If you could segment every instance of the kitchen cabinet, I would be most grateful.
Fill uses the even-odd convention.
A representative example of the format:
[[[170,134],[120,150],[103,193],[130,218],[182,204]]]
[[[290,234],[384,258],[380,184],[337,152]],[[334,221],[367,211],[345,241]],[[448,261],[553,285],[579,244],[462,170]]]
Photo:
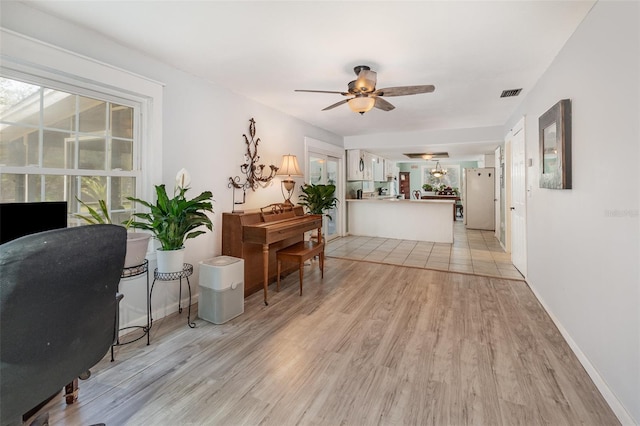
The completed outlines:
[[[373,154],[366,152],[363,153],[364,165],[364,171],[363,180],[368,181],[372,181],[374,180],[373,171],[373,164],[376,157]]]
[[[365,155],[364,151],[358,150],[347,150],[347,181],[360,181],[365,180],[365,171],[366,167],[365,160]]]
[[[384,164],[384,175],[387,179],[394,176],[397,176],[397,171],[396,162],[385,159]]]
[[[385,166],[386,159],[362,150],[347,150],[347,181],[370,181],[381,182],[386,181],[387,172]]]
[[[386,181],[386,177],[385,173],[384,164],[385,161],[383,157],[373,156],[372,162],[373,174],[373,181],[379,182]]]

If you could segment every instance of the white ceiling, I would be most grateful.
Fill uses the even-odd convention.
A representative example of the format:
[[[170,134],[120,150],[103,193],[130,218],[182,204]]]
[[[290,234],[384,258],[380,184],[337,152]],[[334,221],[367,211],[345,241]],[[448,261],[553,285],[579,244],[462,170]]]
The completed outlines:
[[[539,78],[594,4],[595,0],[561,1],[364,1],[255,1],[184,1],[25,1],[31,6],[92,29],[116,41],[192,74],[227,87],[240,94],[342,136],[502,126]],[[362,116],[351,111],[346,104],[328,111],[321,109],[345,98],[338,94],[295,93],[294,89],[346,91],[348,82],[354,79],[353,66],[370,65],[378,74],[378,88],[409,85],[434,84],[434,93],[387,98],[397,109],[387,112],[375,109]],[[499,98],[502,90],[523,88],[519,97]],[[389,148],[386,155],[406,158]],[[465,150],[461,144],[454,151]]]

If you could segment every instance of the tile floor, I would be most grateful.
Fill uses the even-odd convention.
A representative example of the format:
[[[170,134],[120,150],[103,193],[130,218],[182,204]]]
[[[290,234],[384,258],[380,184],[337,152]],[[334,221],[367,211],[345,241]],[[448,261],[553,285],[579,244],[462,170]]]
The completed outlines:
[[[467,230],[460,219],[454,223],[454,240],[453,244],[357,236],[347,236],[330,241],[327,245],[325,255],[331,257],[407,266],[512,279],[523,279],[522,275],[513,265],[510,260],[510,254],[505,252],[495,237],[493,231]]]

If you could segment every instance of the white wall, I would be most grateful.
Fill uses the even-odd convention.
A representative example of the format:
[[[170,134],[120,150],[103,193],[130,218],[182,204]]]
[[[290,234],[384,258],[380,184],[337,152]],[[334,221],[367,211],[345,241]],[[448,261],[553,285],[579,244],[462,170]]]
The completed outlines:
[[[569,342],[624,424],[640,424],[640,269],[639,165],[640,73],[640,4],[636,2],[599,1],[504,128],[504,135],[521,116],[526,115],[526,157],[533,159],[533,166],[528,168],[527,179],[531,192],[527,200],[528,282]],[[539,189],[538,184],[539,168],[538,117],[564,97],[572,99],[573,190]]]
[[[503,130],[500,126],[460,129],[447,129],[376,134],[348,136],[344,138],[344,145],[346,149],[370,149],[383,150],[393,145],[394,149],[405,147],[414,152],[417,140],[426,146],[436,147],[442,145],[454,146],[457,144],[471,145],[475,143],[480,143],[495,142],[496,146],[502,144],[504,135],[502,134]]]
[[[247,148],[242,134],[249,138],[249,119],[254,118],[256,122],[256,137],[261,139],[258,149],[260,164],[280,166],[282,154],[295,154],[304,173],[304,138],[307,136],[342,146],[342,138],[312,126],[260,104],[176,70],[163,76],[166,87],[164,94],[164,132],[163,181],[172,182],[177,171],[184,166],[192,173],[192,194],[208,189],[212,190],[215,198],[214,242],[201,237],[189,241],[189,247],[198,247],[197,254],[204,259],[221,253],[221,213],[233,210],[232,191],[228,186],[229,177],[240,176],[243,182],[246,177],[240,170]],[[247,191],[246,204],[236,208],[243,210],[249,210],[284,200],[281,191],[280,178],[275,178],[266,188],[260,187],[255,191]],[[303,179],[298,178],[296,188],[303,184]],[[241,199],[241,192],[236,192],[237,199]],[[297,199],[298,188],[292,199]]]
[[[297,154],[304,172],[304,138],[309,137],[343,147],[343,138],[315,127],[251,100],[240,96],[227,89],[187,74],[170,65],[161,63],[145,55],[117,44],[87,29],[73,25],[16,2],[3,2],[1,20],[2,27],[51,44],[119,68],[156,80],[164,85],[162,109],[162,132],[154,135],[153,145],[162,147],[161,152],[149,153],[162,166],[144,196],[148,199],[153,197],[152,185],[164,183],[171,189],[178,169],[185,168],[192,174],[192,188],[187,194],[194,196],[205,190],[212,190],[214,197],[214,231],[187,242],[186,261],[197,266],[190,283],[197,293],[198,276],[197,262],[221,254],[221,226],[222,212],[232,211],[232,190],[227,186],[229,177],[241,175],[240,166],[243,162],[246,149],[243,134],[249,135],[249,119],[256,119],[256,137],[262,139],[258,149],[262,164],[279,166],[283,154]],[[123,301],[122,321],[125,325],[137,323],[144,317],[144,278],[122,282],[121,289],[126,295]],[[159,283],[153,294],[154,318],[158,318],[175,310],[177,303],[178,284]],[[240,209],[249,210],[283,200],[280,187],[280,178],[275,178],[268,187],[248,192],[246,202]],[[304,182],[299,178],[297,189]],[[185,289],[183,300],[188,296]],[[293,195],[296,200],[299,190]],[[156,267],[152,259],[151,268]]]

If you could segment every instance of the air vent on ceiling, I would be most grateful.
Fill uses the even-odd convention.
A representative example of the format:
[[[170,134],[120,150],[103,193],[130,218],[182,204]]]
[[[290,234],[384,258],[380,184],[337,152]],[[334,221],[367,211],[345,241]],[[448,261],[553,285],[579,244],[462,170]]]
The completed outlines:
[[[433,153],[404,153],[403,155],[413,159],[422,159],[427,160],[439,158],[449,158],[448,152],[435,152]]]
[[[500,96],[501,98],[518,96],[522,90],[522,88],[518,88],[520,89],[516,89],[504,90]]]

